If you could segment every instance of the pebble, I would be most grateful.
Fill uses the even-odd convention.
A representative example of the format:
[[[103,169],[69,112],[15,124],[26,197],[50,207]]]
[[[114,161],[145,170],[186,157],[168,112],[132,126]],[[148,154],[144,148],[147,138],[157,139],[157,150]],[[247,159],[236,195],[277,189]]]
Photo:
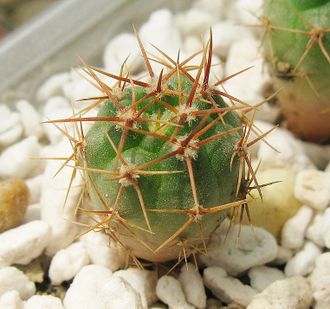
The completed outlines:
[[[251,303],[247,307],[247,309],[284,309],[282,308],[291,309],[308,309],[312,302],[312,292],[308,280],[300,276],[293,277],[280,280],[276,281],[269,286],[259,294],[255,296]]]
[[[23,180],[19,179],[8,179],[10,180],[0,181],[0,233],[4,231],[12,228],[22,223],[27,208],[29,196],[29,190],[26,184]]]
[[[304,169],[313,167],[313,164],[304,152],[301,142],[295,138],[293,134],[284,128],[278,128],[270,133],[265,139],[274,149],[273,149],[264,142],[258,143],[257,157],[258,161],[261,161],[260,167],[260,171],[272,168],[285,168],[290,169],[295,173]],[[259,134],[266,133],[266,132],[273,128],[273,125],[259,120],[255,122],[256,127],[262,132]]]
[[[250,279],[250,286],[260,292],[262,291],[269,286],[269,285],[278,280],[284,279],[285,277],[284,273],[280,270],[276,268],[265,266],[259,266],[251,268],[248,272],[248,275]]]
[[[2,104],[0,104],[0,121],[1,125],[0,130],[0,148],[9,146],[10,145],[16,142],[21,138],[23,131],[23,127],[18,113],[16,112],[12,112],[6,105]]]
[[[180,13],[175,16],[175,21],[176,25],[184,36],[193,35],[200,36],[206,32],[204,31],[209,31],[211,27],[215,20],[212,17],[212,15],[205,11],[202,11],[195,8],[192,8]]]
[[[293,251],[290,249],[280,246],[278,246],[278,250],[276,258],[272,261],[272,264],[277,265],[282,265],[286,263],[290,260],[293,255]]]
[[[253,67],[246,71],[230,79],[223,84],[227,92],[246,103],[254,105],[264,100],[262,93],[263,86],[270,78],[263,68],[260,51],[260,42],[250,36],[241,40],[234,42],[230,47],[228,54],[229,54],[225,66],[225,75],[228,76],[236,73],[253,65]]]
[[[43,134],[43,128],[40,124],[41,121],[40,116],[36,109],[29,102],[25,100],[21,100],[16,103],[16,108],[19,113],[23,127],[25,137],[34,136],[35,136],[39,139]]]
[[[323,210],[329,205],[330,201],[330,174],[322,171],[316,170],[302,170],[297,175],[295,187],[295,197],[307,205],[317,210]]]
[[[261,23],[258,19],[259,16],[262,16],[262,10],[263,0],[248,0],[250,1],[243,0],[238,0],[236,1],[231,1],[231,5],[228,10],[226,16],[229,19],[233,20],[242,25],[246,26],[251,25],[256,25]]]
[[[63,302],[65,308],[68,309],[95,308],[103,308],[101,307],[97,307],[97,303],[100,292],[103,287],[110,281],[112,276],[112,272],[108,269],[102,266],[98,265],[88,265],[83,267],[75,277],[72,283],[68,289],[65,295]]]
[[[203,0],[197,0],[192,3],[192,7],[197,10],[205,12],[211,15],[214,20],[220,20],[224,17],[226,9],[226,1]]]
[[[40,216],[41,211],[41,207],[39,203],[34,203],[36,204],[31,204],[28,206],[24,216],[23,221],[22,223],[26,223],[37,220],[40,220],[41,214]]]
[[[310,277],[311,286],[313,290],[314,302],[314,309],[328,309],[330,301],[330,288],[329,290],[330,282],[330,251],[322,254],[316,259],[315,263],[315,267]]]
[[[26,179],[26,185],[28,186],[29,190],[29,204],[35,203],[39,203],[41,194],[41,188],[43,180],[44,179],[43,174],[42,174]]]
[[[48,100],[49,98],[62,95],[62,89],[65,84],[70,81],[70,74],[67,72],[60,72],[62,73],[57,73],[49,77],[39,88],[36,95],[38,101],[44,102]]]
[[[209,267],[204,270],[203,278],[205,286],[211,290],[214,295],[222,301],[226,303],[235,302],[243,306],[247,306],[253,298],[257,293],[257,291],[247,285],[245,285],[235,278],[228,276],[225,270],[220,267]]]
[[[70,72],[70,81],[63,85],[63,92],[65,97],[71,102],[75,102],[81,99],[94,97],[102,95],[101,91],[96,87],[95,81],[80,68],[73,68]]]
[[[307,155],[317,167],[319,169],[323,171],[329,162],[330,154],[330,145],[321,145],[309,142],[303,141],[302,143],[304,150],[304,151]]]
[[[103,56],[103,61],[106,71],[112,72],[114,74],[119,74],[122,65],[127,57],[128,58],[125,64],[124,71],[130,72],[132,74],[136,73],[142,67],[143,63],[143,59],[141,56],[139,47],[137,39],[134,34],[125,32],[120,34],[116,36],[106,45]]]
[[[26,275],[15,267],[4,267],[0,269],[0,296],[9,291],[15,290],[19,293],[19,297],[23,300],[30,298],[36,291],[34,283],[30,281]]]
[[[247,28],[240,26],[229,20],[225,20],[214,24],[212,27],[213,39],[213,43],[214,53],[223,59],[226,59],[229,53],[229,50],[232,44],[233,44],[239,40],[243,37],[251,37],[252,35],[251,31]],[[209,29],[208,29],[204,36],[206,38],[206,42],[209,38]]]
[[[295,180],[295,174],[290,170],[286,168],[272,168],[260,171],[257,178],[259,184],[267,184],[276,181],[280,182],[261,188],[263,198],[261,199],[256,189],[251,192],[253,199],[249,204],[249,210],[252,222],[254,226],[258,226],[263,228],[274,235],[278,239],[280,236],[282,228],[285,222],[297,212],[301,204],[293,195]],[[248,219],[246,216],[243,223],[248,224]]]
[[[314,268],[315,261],[318,256],[322,253],[321,249],[316,245],[313,242],[307,241],[304,245],[302,249],[295,254],[288,262],[285,267],[284,271],[286,276],[289,277],[297,275],[305,276],[311,273]]]
[[[54,119],[64,119],[70,117],[72,114],[72,110],[67,99],[61,96],[56,96],[48,99],[44,105],[43,110],[43,120],[46,121]],[[61,141],[63,137],[63,133],[53,124],[43,124],[44,130],[47,137],[51,144],[56,144]],[[70,124],[66,124],[65,128],[68,132],[72,132],[72,127]],[[61,125],[58,126],[62,127]]]
[[[127,262],[128,258],[127,254],[121,246],[112,240],[111,240],[109,236],[101,232],[92,231],[84,235],[81,239],[85,246],[90,259],[92,263],[103,266],[108,268],[114,272],[120,268],[124,268]]]
[[[179,281],[173,277],[165,275],[160,278],[159,279],[156,286],[156,293],[159,299],[163,302],[169,306],[169,309],[178,309],[176,308],[185,309],[193,309],[194,307],[187,303],[182,287]]]
[[[207,307],[205,308],[210,309],[219,309],[223,308],[223,303],[219,300],[215,298],[208,298],[207,301]]]
[[[51,295],[34,295],[26,301],[24,305],[24,309],[63,309],[63,307],[61,299],[57,297],[55,297]]]
[[[42,163],[38,160],[40,149],[40,144],[35,136],[31,136],[26,138],[15,144],[7,148],[1,153],[0,160],[0,177],[7,178],[25,178],[33,175],[33,171]]]
[[[124,270],[119,270],[114,273],[114,276],[117,276],[125,280],[140,296],[143,309],[147,309],[154,303],[158,300],[156,293],[157,275],[155,272],[133,268],[129,268]]]
[[[49,277],[53,285],[58,285],[65,281],[71,280],[83,267],[89,264],[89,257],[83,243],[81,242],[76,242],[63,249],[56,252],[51,261],[49,269]]]
[[[242,273],[252,267],[262,265],[272,261],[277,256],[278,247],[275,238],[269,233],[262,228],[254,227],[253,232],[250,226],[242,225],[239,240],[237,240],[239,225],[233,225],[229,231],[226,241],[225,239],[228,228],[228,221],[226,219],[212,236],[209,245],[208,256],[200,255],[201,261],[208,266],[219,266],[225,269],[227,273],[234,276]]]
[[[24,303],[20,297],[19,292],[15,290],[11,290],[7,292],[6,292],[0,296],[0,308],[7,309],[23,309]]]
[[[145,46],[149,46],[147,44],[151,43],[174,59],[176,59],[179,48],[182,46],[182,39],[179,30],[175,27],[173,15],[169,10],[165,9],[161,9],[153,12],[150,16],[148,21],[142,25],[139,32]],[[157,67],[160,72],[162,66],[153,65],[153,69]]]
[[[46,254],[52,256],[59,250],[68,246],[74,239],[78,235],[79,231],[78,225],[74,223],[77,203],[81,193],[81,187],[82,181],[80,173],[77,173],[68,195],[67,193],[73,169],[69,167],[64,168],[54,177],[62,165],[63,161],[51,160],[47,162],[44,177],[40,202],[41,208],[41,219],[46,222],[51,226],[51,237],[47,247]],[[70,144],[65,138],[62,142],[53,147],[52,156],[68,156],[73,152]]]
[[[195,265],[190,263],[186,263],[186,264],[182,266],[178,279],[180,281],[183,291],[188,302],[197,308],[205,308],[207,299],[203,283],[203,279]]]
[[[307,227],[311,220],[313,216],[313,210],[307,206],[303,205],[299,209],[298,211],[293,217],[286,221],[282,229],[281,236],[281,246],[291,249],[300,249],[303,244],[304,239]]]
[[[98,300],[96,307],[92,308],[108,308],[125,309],[129,308],[140,309],[145,309],[143,308],[140,296],[136,290],[125,280],[121,278],[116,276],[112,276],[106,284],[101,288],[100,293],[97,300]]]
[[[306,233],[306,238],[313,241],[316,244],[321,247],[325,247],[325,236],[330,228],[330,210],[329,208],[324,211],[317,212],[314,217],[311,223],[308,227]]]
[[[46,222],[42,221],[33,221],[4,232],[0,234],[0,266],[6,266],[14,264],[21,264],[25,265],[31,262],[35,258],[39,256],[43,251],[47,245],[50,239],[50,230],[49,226]]]

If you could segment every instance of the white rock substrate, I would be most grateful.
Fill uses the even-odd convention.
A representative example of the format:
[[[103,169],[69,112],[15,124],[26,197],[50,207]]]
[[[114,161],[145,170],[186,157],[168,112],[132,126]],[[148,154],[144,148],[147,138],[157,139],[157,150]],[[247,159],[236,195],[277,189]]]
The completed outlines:
[[[40,112],[25,100],[17,101],[14,112],[4,104],[0,104],[0,177],[24,177],[31,191],[30,202],[23,225],[0,234],[0,308],[147,308],[160,299],[171,308],[205,308],[207,301],[204,286],[208,287],[219,300],[209,299],[209,305],[213,302],[237,303],[250,308],[308,308],[314,296],[313,308],[328,308],[330,301],[330,253],[324,253],[325,248],[330,248],[330,180],[329,147],[316,146],[301,142],[285,129],[277,128],[266,140],[279,151],[275,152],[264,141],[254,146],[253,152],[262,162],[260,169],[283,167],[293,170],[297,175],[295,197],[305,205],[284,225],[281,241],[278,245],[272,235],[260,228],[255,228],[253,233],[246,225],[241,228],[240,242],[236,244],[238,225],[232,228],[225,242],[223,238],[228,223],[223,223],[211,239],[209,255],[199,257],[205,265],[203,277],[193,264],[183,266],[177,280],[171,274],[157,279],[155,273],[131,268],[124,270],[127,262],[126,252],[100,232],[91,232],[79,241],[71,243],[81,230],[74,222],[75,209],[80,193],[79,172],[65,204],[66,190],[73,170],[66,168],[54,177],[62,162],[38,160],[34,158],[69,155],[72,151],[62,132],[51,124],[40,126],[39,121],[69,117],[72,113],[70,102],[81,98],[99,95],[99,91],[81,76],[81,69],[52,75],[38,90],[36,98],[44,107]],[[260,61],[258,34],[255,29],[241,26],[242,24],[258,22],[251,12],[260,10],[261,0],[247,2],[243,0],[229,1],[198,0],[186,11],[175,15],[164,9],[154,12],[140,30],[140,36],[145,43],[152,43],[176,59],[178,48],[182,48],[181,59],[200,49],[208,38],[209,28],[213,28],[214,53],[212,78],[214,82],[249,66],[254,67],[224,84],[225,89],[247,103],[256,104],[263,100],[263,90],[267,85],[270,77]],[[63,301],[53,296],[33,296],[36,286],[13,264],[27,264],[43,253],[51,257],[49,276],[53,284],[74,279]],[[122,33],[112,39],[104,51],[104,67],[118,74],[123,59],[130,55],[126,65],[133,74],[140,73],[144,65],[133,33]],[[272,128],[271,122],[278,116],[278,110],[266,104],[258,108],[256,129],[265,132]],[[250,286],[241,282],[239,277],[247,274],[250,280]],[[68,125],[64,129],[74,135],[74,126]],[[325,171],[317,170],[314,164],[328,167]],[[72,103],[77,110],[83,107],[83,103]],[[284,264],[284,273],[273,266]],[[194,64],[199,64],[202,58],[196,57]],[[155,64],[155,73],[161,68]],[[89,124],[85,123],[84,128],[87,132]],[[151,50],[152,56],[157,54],[156,50]],[[44,144],[45,137],[50,143]]]

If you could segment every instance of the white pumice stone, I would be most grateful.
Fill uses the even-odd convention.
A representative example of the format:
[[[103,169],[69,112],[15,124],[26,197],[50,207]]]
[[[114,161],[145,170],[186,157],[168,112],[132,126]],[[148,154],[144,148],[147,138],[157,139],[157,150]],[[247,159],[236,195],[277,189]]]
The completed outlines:
[[[282,265],[286,263],[290,260],[293,255],[293,251],[290,249],[280,246],[278,246],[278,250],[276,258],[272,261],[272,264],[277,265]]]
[[[51,261],[48,274],[51,281],[53,285],[58,285],[65,281],[71,280],[83,267],[89,264],[89,257],[85,248],[84,244],[81,242],[77,242],[70,245],[64,249],[59,250],[54,256]]]
[[[173,277],[165,275],[160,278],[159,279],[156,286],[156,293],[159,299],[163,302],[169,306],[169,309],[174,309],[178,308],[183,309],[193,309],[194,307],[187,303],[182,287],[179,281]]]
[[[259,170],[273,168],[282,167],[290,169],[295,172],[314,166],[304,152],[300,141],[295,138],[291,132],[283,128],[277,128],[269,134],[265,139],[276,151],[264,142],[258,143],[257,158],[261,163]],[[260,134],[265,133],[274,127],[270,124],[263,121],[255,121],[255,125],[261,131]]]
[[[210,29],[215,20],[213,18],[208,12],[202,11],[195,8],[190,8],[188,10],[178,14],[175,17],[175,24],[183,34],[185,36],[191,35],[195,35],[200,36],[206,31]]]
[[[63,85],[63,92],[65,97],[70,101],[74,102],[81,99],[95,97],[103,95],[101,91],[95,86],[95,81],[89,76],[80,68],[73,68],[70,72],[70,81]]]
[[[169,10],[165,9],[161,9],[153,12],[150,16],[148,21],[142,25],[139,32],[144,44],[151,43],[160,49],[174,59],[176,59],[178,51],[182,44],[181,36],[179,30],[175,27],[173,15]],[[159,71],[163,66],[159,66]],[[158,67],[153,65],[153,69],[154,68]]]
[[[12,112],[7,105],[3,104],[0,104],[0,121],[1,125],[0,130],[0,147],[6,147],[18,141],[22,135],[23,131],[23,128],[19,114],[16,112]]]
[[[272,261],[277,256],[278,247],[275,239],[273,235],[261,228],[255,226],[252,231],[250,226],[242,225],[239,240],[237,238],[239,230],[239,225],[233,225],[230,229],[226,240],[226,235],[228,228],[229,220],[225,220],[212,236],[210,240],[208,255],[200,255],[201,261],[208,266],[219,266],[225,269],[227,273],[234,276],[242,273],[254,266],[259,266]]]
[[[0,160],[0,177],[7,178],[25,178],[31,176],[32,173],[38,166],[44,164],[39,160],[36,159],[39,157],[40,149],[40,145],[35,135],[30,137],[26,138],[15,144],[7,148],[1,153]]]
[[[296,198],[304,203],[309,206],[317,210],[323,210],[329,205],[330,201],[330,174],[322,171],[316,170],[302,170],[297,175],[294,194]]]
[[[265,266],[258,266],[252,268],[248,271],[248,275],[250,279],[250,283],[253,288],[260,292],[262,291],[269,286],[269,285],[278,280],[284,279],[285,277],[284,273],[280,270],[276,268]]]
[[[114,308],[123,309],[130,308],[141,309],[145,309],[142,305],[141,299],[139,293],[125,280],[117,276],[112,276],[101,289],[99,294],[97,298],[97,304],[95,308]]]
[[[41,193],[41,188],[43,180],[43,174],[42,174],[26,179],[26,183],[29,189],[29,204],[38,203],[40,199]]]
[[[13,144],[18,141],[21,137],[23,133],[23,127],[21,123],[20,123],[15,126],[11,128],[4,132],[0,133],[0,147],[7,147],[12,144]]]
[[[322,253],[321,249],[311,241],[307,241],[302,249],[303,250],[298,251],[293,258],[289,260],[285,267],[284,271],[286,276],[289,277],[297,275],[305,276],[311,273],[314,268],[315,261],[318,256]]]
[[[90,265],[83,267],[80,271],[75,277],[72,283],[66,293],[63,302],[65,309],[100,308],[104,307],[97,307],[98,300],[99,294],[102,288],[111,280],[112,276],[112,272],[108,269],[102,266],[98,265]]]
[[[229,76],[249,67],[251,67],[250,69],[230,79],[223,84],[227,92],[246,103],[251,104],[256,104],[264,100],[262,93],[263,86],[270,78],[268,73],[264,70],[259,47],[260,43],[255,39],[250,36],[239,41],[234,42],[230,47],[225,67],[225,75]]]
[[[249,29],[243,26],[241,26],[234,22],[229,20],[225,20],[214,24],[212,27],[213,39],[213,53],[224,59],[228,57],[230,46],[239,40],[243,38],[251,37],[253,35]],[[209,40],[209,29],[208,29],[204,36],[204,41]]]
[[[23,223],[27,223],[33,221],[40,220],[41,214],[41,208],[40,203],[33,203],[35,204],[30,204],[27,208],[23,219]]]
[[[34,294],[36,290],[34,283],[30,281],[26,275],[15,267],[4,267],[0,269],[0,296],[9,291],[15,290],[19,293],[19,297],[23,300],[26,300]]]
[[[62,87],[70,80],[70,76],[69,72],[60,72],[62,73],[58,73],[51,76],[46,80],[44,82],[39,88],[36,95],[38,101],[44,102],[44,101],[48,100],[48,98],[62,95]]]
[[[219,0],[221,1],[207,0],[198,0],[193,2],[192,7],[197,10],[200,11],[206,12],[211,15],[214,19],[215,20],[221,20],[224,16],[225,11],[226,11],[225,7],[226,5],[226,0],[225,1]]]
[[[6,292],[0,296],[0,308],[7,309],[23,309],[24,303],[20,297],[19,292],[15,290],[11,290],[7,292]]]
[[[312,292],[308,280],[300,276],[296,276],[294,277],[288,278],[281,280],[276,281],[269,286],[259,294],[255,296],[251,303],[247,307],[247,309],[284,309],[282,308],[291,309],[309,309],[312,302]]]
[[[307,227],[311,220],[313,216],[313,211],[310,207],[303,205],[299,209],[295,215],[286,221],[286,222],[283,226],[281,233],[281,246],[291,249],[299,249],[303,244],[304,239]]]
[[[143,64],[143,59],[140,54],[140,50],[138,44],[137,39],[134,34],[125,32],[118,35],[111,39],[105,48],[103,56],[103,62],[106,70],[116,74],[120,73],[121,67],[127,57],[128,57],[124,69],[133,74],[141,68]]]
[[[26,265],[32,261],[32,260],[40,255],[47,245],[50,239],[50,227],[46,222],[40,221],[33,221],[19,226],[6,231],[0,234],[0,266],[7,266],[13,264],[21,264]]]
[[[127,254],[122,247],[109,238],[105,233],[92,231],[85,235],[81,238],[84,243],[90,259],[93,264],[101,265],[108,268],[112,271],[116,271],[120,268],[124,268],[127,261]]]
[[[306,233],[306,238],[312,241],[316,244],[321,247],[325,246],[324,236],[326,235],[328,229],[330,229],[330,210],[326,209],[326,211],[320,211],[316,213],[312,221],[308,227]]]
[[[55,297],[51,295],[34,295],[26,301],[24,305],[24,309],[63,309],[63,307],[61,299],[57,297]]]
[[[186,264],[182,266],[178,279],[180,281],[183,291],[188,302],[197,308],[205,308],[207,299],[204,286],[202,277],[199,272],[195,265],[190,263],[186,263]]]
[[[205,286],[211,290],[214,295],[222,301],[226,303],[235,302],[243,306],[247,306],[251,302],[253,298],[257,293],[257,291],[249,286],[242,283],[237,279],[232,277],[228,276],[225,270],[220,267],[209,267],[204,270],[203,278]]]
[[[233,20],[240,24],[245,25],[256,25],[261,23],[258,19],[259,16],[262,16],[262,10],[263,0],[251,0],[247,1],[243,0],[239,0],[235,1],[230,1],[231,5],[227,11],[226,17],[229,19]]]
[[[44,121],[60,119],[69,118],[72,114],[72,110],[67,99],[61,96],[56,96],[48,99],[45,104],[43,108],[43,113],[42,111]],[[60,142],[63,137],[63,133],[53,124],[49,123],[50,124],[43,124],[44,130],[47,137],[49,141],[53,144]],[[69,132],[72,131],[70,124],[66,124],[65,130],[66,128]],[[55,124],[60,127],[63,128],[60,124]]]
[[[324,217],[325,217],[324,222],[324,226],[323,241],[326,248],[330,249],[330,208],[327,208],[325,212],[324,213]]]
[[[157,275],[155,272],[144,270],[133,268],[128,268],[128,269],[116,271],[113,275],[119,277],[123,279],[130,284],[133,289],[140,295],[142,306],[144,309],[148,309],[151,305],[157,301],[156,289],[157,279]]]
[[[76,173],[76,176],[71,185],[69,193],[67,194],[73,169],[69,167],[65,167],[54,177],[62,166],[63,161],[51,160],[47,162],[45,171],[40,202],[41,206],[41,219],[48,223],[51,227],[51,238],[46,251],[49,256],[54,255],[57,251],[66,247],[70,244],[74,237],[78,235],[79,231],[78,225],[74,223],[77,203],[81,193],[81,189],[82,179],[80,173]],[[67,139],[63,139],[62,142],[53,147],[52,156],[64,157],[72,154],[72,150],[71,145]]]
[[[328,309],[330,302],[330,288],[329,290],[330,282],[330,252],[326,252],[321,255],[316,259],[315,263],[315,267],[310,277],[311,287],[312,285],[314,300],[314,308],[319,309]]]
[[[40,115],[37,111],[28,101],[24,100],[21,100],[16,103],[16,108],[20,115],[20,116],[24,131],[24,135],[28,137],[29,136],[35,136],[39,139],[43,134],[43,128],[40,124],[41,120]]]
[[[183,51],[185,55],[191,55],[196,52],[201,51],[203,48],[203,44],[201,39],[197,36],[193,35],[188,35],[190,36],[185,37],[183,44]]]

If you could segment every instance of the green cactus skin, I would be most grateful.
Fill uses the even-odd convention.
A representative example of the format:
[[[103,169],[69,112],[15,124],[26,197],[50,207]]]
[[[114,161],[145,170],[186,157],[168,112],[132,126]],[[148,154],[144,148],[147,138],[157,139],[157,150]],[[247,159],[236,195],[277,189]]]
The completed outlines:
[[[90,202],[80,206],[79,210],[93,218],[89,230],[102,230],[126,249],[134,262],[140,266],[138,258],[156,262],[162,262],[174,259],[182,260],[191,254],[206,252],[208,237],[229,213],[234,218],[248,212],[246,196],[252,183],[260,190],[251,165],[248,148],[266,134],[258,135],[247,115],[255,109],[247,105],[238,105],[239,100],[215,88],[231,76],[210,86],[208,82],[211,68],[212,42],[204,49],[200,66],[192,66],[188,63],[195,55],[181,62],[172,60],[165,54],[171,65],[166,64],[157,78],[138,36],[138,40],[149,76],[149,81],[133,80],[128,74],[114,75],[86,65],[85,70],[98,84],[104,95],[93,99],[97,100],[71,118],[49,121],[60,123],[89,121],[94,122],[86,136],[81,128],[78,139],[67,135],[73,145],[74,153],[67,159],[75,162],[73,177],[79,169],[85,180],[84,192]],[[117,80],[117,85],[110,87],[103,83],[95,74],[104,74]],[[96,117],[84,117],[84,111],[100,106]],[[251,129],[258,136],[254,141],[248,140]],[[222,96],[229,98],[232,102],[231,107],[225,103]],[[194,79],[190,72],[194,70],[197,75]]]
[[[269,0],[265,2],[263,23],[267,30],[266,32],[267,38],[264,44],[265,57],[275,78],[275,87],[281,90],[278,96],[284,115],[291,130],[304,139],[314,142],[322,143],[330,141],[330,89],[329,85],[330,77],[330,0]]]

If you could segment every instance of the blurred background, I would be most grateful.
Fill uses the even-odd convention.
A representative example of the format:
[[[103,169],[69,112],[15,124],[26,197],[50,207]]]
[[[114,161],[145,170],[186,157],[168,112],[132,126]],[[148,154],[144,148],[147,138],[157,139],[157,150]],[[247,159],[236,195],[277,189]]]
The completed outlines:
[[[0,39],[7,35],[7,34],[27,21],[45,9],[50,5],[60,0],[0,0]]]

